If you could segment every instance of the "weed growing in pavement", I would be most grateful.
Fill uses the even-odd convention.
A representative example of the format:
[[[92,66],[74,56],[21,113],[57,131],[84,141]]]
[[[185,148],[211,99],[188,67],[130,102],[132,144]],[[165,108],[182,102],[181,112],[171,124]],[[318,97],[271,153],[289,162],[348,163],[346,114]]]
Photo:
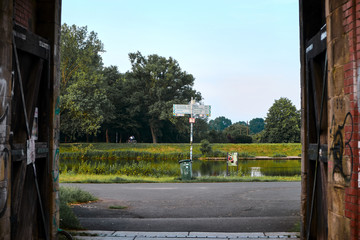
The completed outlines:
[[[113,206],[109,206],[109,209],[118,209],[119,210],[128,208],[125,206],[115,205]]]
[[[60,200],[60,228],[67,229],[82,229],[82,228],[79,221],[73,212],[70,206],[70,204],[75,203],[83,203],[97,200],[95,197],[88,192],[84,191],[79,188],[73,187],[60,187],[60,192],[59,196]]]

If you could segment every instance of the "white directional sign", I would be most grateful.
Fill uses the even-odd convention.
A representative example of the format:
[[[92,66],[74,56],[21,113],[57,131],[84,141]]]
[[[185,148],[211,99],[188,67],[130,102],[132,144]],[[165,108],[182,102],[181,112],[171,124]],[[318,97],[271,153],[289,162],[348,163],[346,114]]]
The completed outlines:
[[[179,104],[174,104],[173,107],[173,114],[174,116],[178,114],[191,114],[191,105]]]
[[[193,105],[193,114],[202,115],[210,116],[211,114],[211,106],[209,105]]]
[[[209,105],[199,105],[193,104],[191,110],[191,104],[187,105],[181,104],[174,104],[173,107],[173,115],[176,116],[182,116],[185,114],[202,115],[211,116],[211,106]]]
[[[174,104],[173,107],[173,115],[176,116],[184,116],[185,114],[189,114],[191,115],[189,119],[190,125],[190,161],[192,161],[192,152],[193,132],[193,125],[195,122],[195,118],[198,117],[210,116],[211,114],[211,106],[209,105],[204,105],[196,104],[194,99],[192,97],[191,100],[190,104]]]

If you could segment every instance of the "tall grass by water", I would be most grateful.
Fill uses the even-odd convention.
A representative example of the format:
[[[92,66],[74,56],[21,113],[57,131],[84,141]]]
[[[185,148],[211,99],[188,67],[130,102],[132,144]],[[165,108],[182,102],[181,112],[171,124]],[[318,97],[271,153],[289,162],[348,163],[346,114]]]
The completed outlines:
[[[60,149],[61,153],[60,158],[60,172],[62,176],[83,175],[105,175],[135,177],[144,177],[155,178],[172,177],[177,178],[180,174],[180,168],[178,162],[180,160],[189,158],[189,144],[116,144],[96,143],[94,144],[61,144]],[[220,157],[225,159],[227,152],[239,151],[239,157],[264,156],[296,156],[300,154],[301,150],[301,144],[212,144],[213,152],[209,157]],[[234,172],[234,168],[229,168],[230,176],[251,176],[253,168],[260,167],[263,176],[292,176],[300,173],[300,162],[298,161],[266,160],[267,161],[241,160],[239,163],[239,170]],[[195,144],[193,150],[194,155],[193,172],[195,177],[218,176],[224,176],[226,173],[226,161],[214,161],[198,160],[202,157],[200,149],[200,144]]]
[[[69,159],[65,159],[60,161],[60,173],[77,174],[86,174],[109,175],[115,175],[138,176],[160,177],[163,176],[178,176],[180,172],[179,166],[177,162],[170,163],[162,161],[158,162],[152,161],[138,161],[134,160],[130,161],[122,160],[105,159],[99,160],[83,160]]]
[[[121,144],[117,143],[94,143],[90,144],[77,143],[73,144],[60,144],[61,159],[75,158],[92,159],[112,159],[135,160],[174,160],[189,159],[189,143],[177,144],[149,144],[145,143],[129,144],[125,143]],[[227,152],[239,152],[240,155],[249,156],[299,156],[301,153],[301,144],[297,143],[293,144],[211,144],[213,152],[207,155],[207,157],[225,157]],[[193,158],[196,159],[202,156],[200,149],[201,146],[198,142],[193,145]]]

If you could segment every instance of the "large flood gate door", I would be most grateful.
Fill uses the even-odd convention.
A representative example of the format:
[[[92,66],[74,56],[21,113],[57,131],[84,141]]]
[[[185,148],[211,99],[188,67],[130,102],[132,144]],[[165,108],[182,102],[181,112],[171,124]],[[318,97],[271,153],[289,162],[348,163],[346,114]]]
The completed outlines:
[[[49,239],[49,201],[48,196],[49,186],[46,182],[46,176],[50,174],[49,163],[49,148],[50,84],[50,45],[48,41],[19,26],[14,25],[14,45],[13,70],[14,76],[12,90],[11,129],[12,134],[10,142],[12,161],[12,192],[11,219],[11,231],[12,239],[20,239],[24,236],[29,236],[29,239]],[[34,145],[30,154],[35,154],[34,162],[29,161],[29,139],[34,139]]]
[[[307,206],[306,213],[307,223],[305,227],[307,239],[327,239],[327,233],[328,229],[327,222],[327,153],[328,146],[327,139],[328,120],[327,112],[327,60],[326,25],[324,25],[318,33],[309,40],[306,44],[305,62],[306,66],[306,78],[305,85],[306,91],[306,119],[307,131],[305,135],[308,149],[307,150],[308,155],[306,159],[308,168],[307,171],[308,175],[307,182]]]

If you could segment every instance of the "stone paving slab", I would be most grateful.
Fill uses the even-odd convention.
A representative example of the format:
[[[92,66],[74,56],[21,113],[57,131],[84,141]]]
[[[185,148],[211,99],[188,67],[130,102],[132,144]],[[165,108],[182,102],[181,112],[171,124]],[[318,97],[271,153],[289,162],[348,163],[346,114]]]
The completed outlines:
[[[188,237],[184,238],[157,238],[159,237],[153,238],[148,238],[136,237],[135,240],[148,240],[152,239],[165,240],[204,240],[208,239],[206,240],[212,239],[211,237],[197,238]],[[215,238],[213,239],[220,240],[228,240],[228,238]],[[247,240],[249,240],[248,238]]]
[[[134,237],[113,237],[109,236],[105,237],[104,236],[100,237],[86,236],[76,236],[72,238],[75,240],[133,240],[136,238]],[[149,239],[148,237],[147,239]]]
[[[114,234],[116,232],[114,231],[104,231],[88,230],[73,230],[75,231],[70,231],[71,235],[78,235],[95,236],[101,237],[104,236],[110,236]]]
[[[189,236],[189,232],[132,232],[120,231],[117,231],[111,235],[114,236],[129,236],[146,237],[150,237],[171,238],[187,237]]]
[[[198,237],[217,238],[222,238],[220,237],[227,238],[258,238],[265,237],[265,234],[260,232],[261,233],[252,233],[254,232],[248,233],[232,233],[214,232],[190,232],[189,235],[189,237]]]
[[[176,240],[189,240],[194,239],[198,240],[205,239],[228,239],[226,240],[237,239],[239,240],[244,239],[281,239],[285,240],[288,239],[293,240],[299,238],[300,234],[296,232],[251,232],[235,233],[213,232],[141,232],[119,231],[74,231],[70,233],[74,236],[74,239],[85,240],[98,240],[102,239],[107,240],[147,240],[151,239]]]
[[[300,236],[300,234],[296,232],[264,232],[265,236],[274,237],[274,236],[280,238],[299,238]]]

